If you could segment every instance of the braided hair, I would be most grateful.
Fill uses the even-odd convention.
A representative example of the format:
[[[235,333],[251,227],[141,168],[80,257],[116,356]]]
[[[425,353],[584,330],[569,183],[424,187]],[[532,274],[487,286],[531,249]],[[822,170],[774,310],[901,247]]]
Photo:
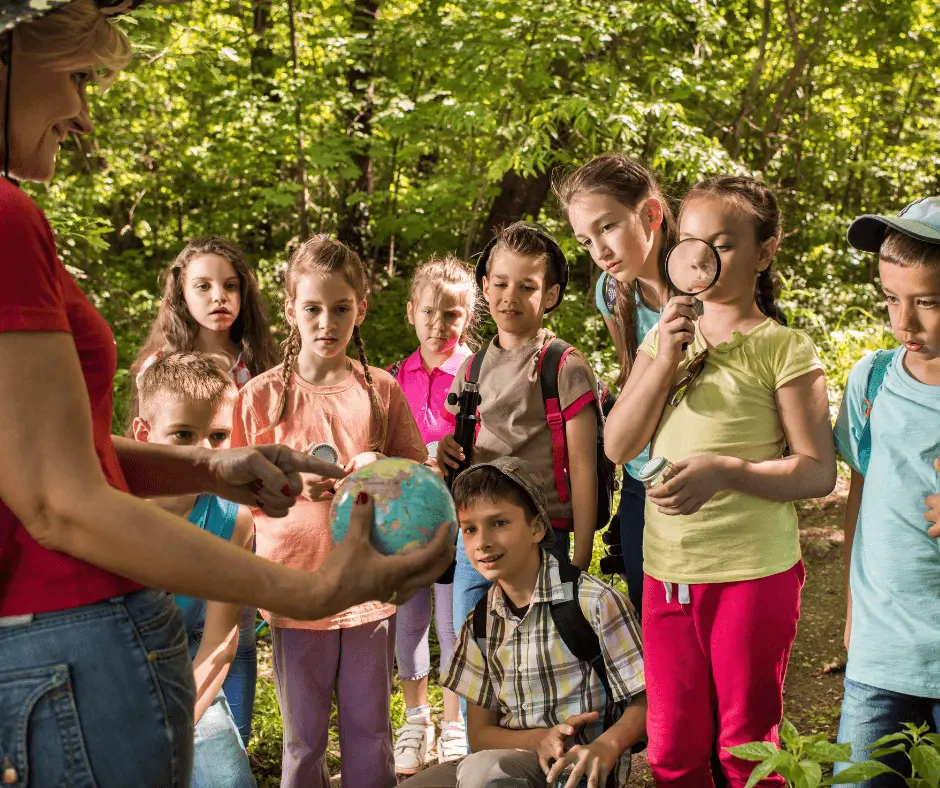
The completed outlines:
[[[318,235],[302,243],[292,255],[285,276],[285,299],[292,301],[296,296],[298,283],[302,277],[309,275],[342,275],[353,289],[359,301],[367,300],[369,293],[369,279],[367,271],[359,256],[345,245],[324,235]],[[356,347],[369,395],[373,425],[378,425],[378,433],[370,448],[376,451],[382,451],[387,437],[387,413],[376,390],[360,330],[357,325],[353,330],[353,340]],[[302,340],[296,324],[292,324],[287,338],[282,344],[282,388],[276,407],[274,424],[280,423],[286,414],[287,401],[297,360],[302,347]]]
[[[696,196],[707,195],[733,200],[742,208],[753,216],[758,243],[762,244],[773,238],[779,243],[783,235],[780,209],[773,191],[762,182],[754,178],[745,176],[723,176],[709,178],[695,185],[687,194],[683,201],[683,206]],[[776,301],[779,284],[771,263],[757,277],[755,284],[755,302],[762,313],[782,324],[787,325],[786,314]]]
[[[658,265],[661,277],[665,282],[665,263],[668,252],[677,241],[677,225],[669,204],[654,174],[638,160],[622,154],[608,153],[597,156],[575,170],[558,177],[553,184],[553,190],[566,217],[571,202],[581,194],[594,194],[607,195],[628,208],[635,209],[647,199],[656,198],[662,206],[663,218],[660,230],[662,241],[660,245]],[[623,352],[619,360],[621,370],[615,385],[622,388],[629,376],[638,347],[636,332],[637,298],[637,281],[625,283],[616,281],[616,299],[615,322],[623,337]]]

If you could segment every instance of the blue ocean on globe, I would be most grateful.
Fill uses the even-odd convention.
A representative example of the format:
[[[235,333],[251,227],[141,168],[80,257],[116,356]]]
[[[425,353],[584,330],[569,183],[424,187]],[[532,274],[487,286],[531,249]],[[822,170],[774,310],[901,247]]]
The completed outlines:
[[[392,458],[377,460],[346,478],[334,500],[331,509],[331,530],[334,543],[341,541],[348,531],[352,503],[361,491],[367,492],[374,502],[375,516],[371,542],[376,550],[386,556],[407,552],[430,541],[440,527],[448,527],[456,540],[457,517],[453,499],[445,483],[427,467],[409,460]]]

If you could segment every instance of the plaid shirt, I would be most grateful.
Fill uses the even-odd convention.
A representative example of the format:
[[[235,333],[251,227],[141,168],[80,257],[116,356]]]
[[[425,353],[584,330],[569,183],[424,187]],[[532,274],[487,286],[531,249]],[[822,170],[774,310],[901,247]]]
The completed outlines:
[[[581,727],[568,745],[590,743],[602,733],[606,700],[603,687],[589,664],[579,661],[565,646],[552,620],[550,603],[563,601],[570,586],[562,585],[557,560],[543,551],[541,568],[529,608],[521,620],[513,614],[498,582],[488,593],[487,654],[483,655],[473,636],[472,611],[464,623],[443,685],[475,705],[500,712],[500,726],[509,729],[528,729],[553,726],[574,715],[595,710],[601,714],[599,722]],[[578,600],[586,618],[598,636],[614,702],[626,702],[646,689],[639,625],[632,607],[623,594],[593,577],[583,575],[578,586]],[[629,751],[621,761],[618,776],[629,774]]]

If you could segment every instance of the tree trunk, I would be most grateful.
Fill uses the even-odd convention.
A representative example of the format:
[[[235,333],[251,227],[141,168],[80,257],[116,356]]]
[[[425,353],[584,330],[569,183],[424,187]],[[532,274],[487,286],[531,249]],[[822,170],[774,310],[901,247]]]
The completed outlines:
[[[478,242],[483,246],[492,236],[493,232],[514,222],[527,218],[537,219],[551,186],[551,167],[530,175],[523,176],[514,170],[507,171],[502,177],[499,191],[482,226]],[[572,133],[572,127],[566,123],[559,127],[551,145],[553,151],[565,150],[568,146]]]
[[[307,208],[309,195],[308,191],[306,162],[305,157],[305,140],[304,135],[301,98],[298,94],[295,98],[295,126],[297,153],[297,168],[296,177],[300,192],[298,198],[299,206],[300,236],[302,241],[307,239],[310,235],[308,213]],[[292,72],[295,80],[299,77],[299,73],[294,4],[293,0],[288,0]]]
[[[373,114],[374,84],[372,72],[373,42],[380,0],[354,0],[351,24],[351,37],[356,43],[356,55],[346,74],[346,83],[353,100],[345,115],[347,134],[352,140],[352,159],[357,175],[345,188],[339,216],[338,233],[339,240],[352,248],[365,260],[370,250],[370,201],[374,191],[374,173],[371,152],[371,123]],[[370,264],[370,274],[375,265]]]

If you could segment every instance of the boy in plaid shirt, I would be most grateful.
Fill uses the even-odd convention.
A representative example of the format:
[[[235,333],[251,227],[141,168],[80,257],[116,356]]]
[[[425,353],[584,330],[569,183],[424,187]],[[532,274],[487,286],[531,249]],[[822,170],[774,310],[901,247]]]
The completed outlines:
[[[552,534],[540,478],[520,459],[507,457],[469,467],[457,480],[453,491],[467,555],[477,571],[494,584],[486,597],[485,654],[474,634],[473,611],[462,626],[444,685],[468,700],[468,735],[473,753],[462,760],[435,766],[402,783],[409,788],[475,788],[506,784],[544,788],[565,774],[568,786],[625,786],[629,775],[631,747],[644,737],[646,726],[645,682],[639,628],[633,609],[623,594],[584,573],[576,586],[562,583],[558,561],[539,547]],[[607,696],[597,671],[571,653],[555,625],[551,607],[569,599],[574,587],[582,614],[597,637],[612,698]],[[605,730],[605,712],[612,706],[625,709],[619,719]]]

